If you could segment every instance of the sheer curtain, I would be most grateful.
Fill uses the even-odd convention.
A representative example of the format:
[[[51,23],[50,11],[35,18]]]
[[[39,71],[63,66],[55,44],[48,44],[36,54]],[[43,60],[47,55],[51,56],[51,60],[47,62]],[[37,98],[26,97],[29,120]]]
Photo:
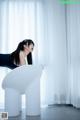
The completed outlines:
[[[80,108],[80,13],[79,15],[80,11],[80,4],[72,4],[74,5],[70,5],[66,6],[67,20],[67,32],[68,48],[68,62],[69,78],[70,90],[71,92],[70,91],[71,96],[70,94],[71,98],[71,102],[75,107]]]
[[[44,69],[43,74],[41,78],[41,105],[51,105],[56,103],[61,104],[72,104],[77,107],[79,107],[80,103],[79,102],[80,93],[79,84],[79,69],[78,65],[79,61],[79,28],[78,26],[80,17],[79,16],[79,6],[76,10],[72,15],[73,7],[69,6],[66,7],[65,5],[61,4],[59,0],[0,0],[0,53],[9,53],[15,50],[19,42],[26,38],[28,38],[32,39],[35,43],[35,48],[33,52],[33,63],[36,64],[42,64],[45,66]],[[0,98],[0,104],[4,106],[4,93],[1,87],[2,80],[6,73],[6,68],[0,68]],[[76,18],[74,23],[73,17],[75,18],[75,12],[77,12],[77,20],[76,22]],[[75,31],[75,25],[77,29],[78,27],[78,32]],[[75,37],[72,36],[73,32]],[[73,25],[74,24],[74,28],[72,27]],[[74,37],[74,41],[73,43],[73,39]],[[76,39],[77,37],[77,41],[76,43]],[[75,48],[74,50],[74,46],[76,46]],[[3,75],[2,73],[3,70]]]

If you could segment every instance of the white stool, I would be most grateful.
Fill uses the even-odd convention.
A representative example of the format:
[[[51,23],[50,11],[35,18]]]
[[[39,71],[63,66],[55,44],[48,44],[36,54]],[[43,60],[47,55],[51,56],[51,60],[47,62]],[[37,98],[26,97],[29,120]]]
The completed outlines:
[[[40,79],[42,72],[43,67],[39,65],[38,66],[32,65],[24,65],[19,67],[18,67],[13,70],[8,74],[6,76],[3,81],[2,86],[4,90],[5,88],[5,109],[9,116],[18,116],[20,114],[21,108],[21,96],[22,94],[26,94],[26,115],[40,115]]]

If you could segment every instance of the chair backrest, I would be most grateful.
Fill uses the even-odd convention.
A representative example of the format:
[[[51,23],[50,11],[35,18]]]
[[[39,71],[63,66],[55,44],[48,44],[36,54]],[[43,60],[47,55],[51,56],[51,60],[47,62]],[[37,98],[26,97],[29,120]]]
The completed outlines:
[[[6,75],[3,81],[2,86],[3,89],[10,88],[16,89],[22,94],[24,94],[25,90],[31,83],[31,82],[35,82],[33,81],[37,79],[37,80],[41,80],[40,79],[42,73],[43,67],[40,65],[24,65],[19,67],[18,67],[13,70]]]

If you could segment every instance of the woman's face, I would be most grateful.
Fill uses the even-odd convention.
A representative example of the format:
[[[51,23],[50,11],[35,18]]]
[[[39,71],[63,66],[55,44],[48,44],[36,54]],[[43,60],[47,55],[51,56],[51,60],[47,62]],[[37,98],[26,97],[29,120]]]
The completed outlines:
[[[25,52],[28,54],[32,52],[34,48],[34,45],[32,43],[28,46],[29,45],[25,45]]]

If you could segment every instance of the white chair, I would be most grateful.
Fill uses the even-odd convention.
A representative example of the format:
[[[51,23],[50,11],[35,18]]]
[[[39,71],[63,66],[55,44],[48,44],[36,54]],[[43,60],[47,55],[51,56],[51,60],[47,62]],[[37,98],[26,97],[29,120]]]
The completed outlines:
[[[41,65],[35,66],[37,65],[25,65],[18,67],[13,70],[7,74],[3,81],[2,86],[5,91],[5,111],[8,112],[9,117],[10,116],[18,116],[21,109],[20,103],[21,105],[21,99],[20,99],[22,94],[26,94],[26,115],[30,115],[28,116],[35,115],[40,115],[40,78],[42,73],[43,67]]]

